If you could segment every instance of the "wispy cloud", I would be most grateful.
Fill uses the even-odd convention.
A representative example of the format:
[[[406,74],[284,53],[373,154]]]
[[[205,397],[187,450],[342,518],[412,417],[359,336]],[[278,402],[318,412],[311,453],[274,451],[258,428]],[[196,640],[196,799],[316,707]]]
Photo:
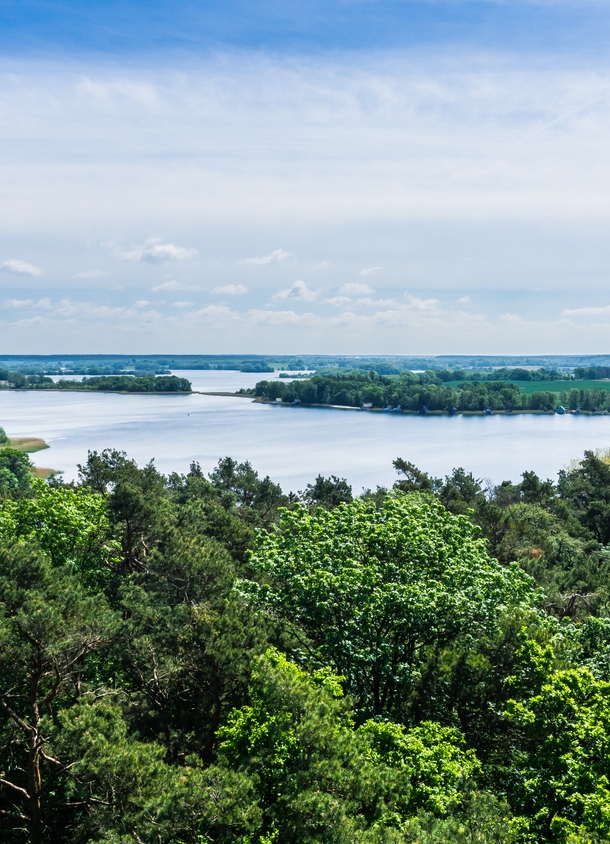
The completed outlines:
[[[244,263],[255,265],[263,265],[277,263],[292,257],[291,253],[282,249],[277,249],[267,255],[260,257],[254,257],[246,259]]]
[[[212,293],[219,295],[227,295],[236,296],[242,295],[248,292],[248,288],[242,284],[226,284],[228,285],[218,286],[213,288]]]
[[[423,312],[424,311],[436,311],[441,304],[439,300],[433,298],[425,299],[413,296],[405,292],[404,297],[407,301],[409,307],[417,311]]]
[[[335,296],[333,297],[326,298],[322,300],[322,304],[327,304],[339,307],[341,307],[347,304],[352,301],[350,297],[344,296]]]
[[[417,52],[259,56],[252,53],[201,59],[172,73],[165,64],[87,64],[86,77],[66,60],[37,64],[16,58],[0,89],[2,148],[0,179],[12,193],[0,210],[9,255],[36,257],[60,302],[74,296],[64,278],[101,279],[100,239],[110,240],[103,250],[114,258],[111,284],[102,279],[103,305],[82,306],[78,318],[61,315],[55,305],[32,304],[28,275],[39,268],[13,257],[2,268],[7,295],[30,304],[0,309],[11,325],[24,315],[47,320],[44,338],[38,322],[12,330],[12,346],[51,351],[63,337],[80,338],[71,348],[89,352],[98,322],[97,348],[128,352],[151,347],[148,333],[130,343],[149,306],[119,308],[154,287],[153,300],[200,300],[189,292],[211,287],[202,274],[186,280],[180,269],[198,258],[214,269],[215,296],[225,296],[233,307],[197,317],[188,308],[166,307],[159,322],[159,345],[191,351],[202,343],[198,319],[233,328],[208,350],[241,346],[270,353],[279,339],[283,349],[389,351],[430,352],[511,351],[555,348],[602,352],[607,347],[606,308],[573,307],[574,278],[578,278],[582,305],[603,303],[610,185],[608,100],[596,102],[609,88],[610,72],[605,64],[583,64],[547,54],[422,49]],[[540,304],[532,292],[539,286],[556,305],[556,314],[535,323],[516,323],[525,296],[506,297],[518,287],[528,295],[528,314]],[[485,290],[489,314],[516,311],[510,319],[476,318],[461,293],[464,289]],[[380,300],[369,282],[382,279],[385,293],[408,282],[417,297]],[[274,290],[283,287],[267,306],[252,277],[276,275]],[[115,316],[97,320],[95,307],[116,308]],[[322,256],[330,261],[322,276],[312,271]],[[264,316],[255,316],[241,304],[258,303]],[[67,319],[82,320],[71,332],[64,333]],[[570,251],[556,248],[563,237],[569,239]],[[257,333],[250,326],[279,326]],[[381,271],[367,263],[383,259]],[[471,326],[488,326],[475,336]],[[146,240],[147,232],[167,235]],[[341,285],[367,282],[362,288]]]
[[[467,304],[471,302],[471,301],[470,297],[466,296],[463,297],[459,298],[458,297],[457,302],[461,304]]]
[[[134,303],[134,307],[137,308],[143,308],[147,307],[151,304],[150,301],[146,300],[139,300]]]
[[[203,289],[199,286],[195,285],[191,285],[173,280],[164,282],[151,288],[152,292],[165,291],[183,291],[187,290],[194,291]]]
[[[292,299],[310,302],[316,300],[320,292],[319,290],[313,290],[303,281],[297,280],[290,288],[278,291],[277,293],[273,295],[272,300]]]
[[[349,295],[363,295],[372,294],[375,290],[365,283],[350,282],[345,284],[340,288],[339,293]]]
[[[33,300],[29,299],[21,299],[12,299],[4,300],[4,308],[21,308],[33,305]]]
[[[177,301],[173,303],[172,302],[172,307],[177,308],[185,308],[194,305],[195,304],[191,301],[182,300],[184,301]]]
[[[130,250],[122,252],[120,258],[125,261],[159,263],[166,262],[173,262],[192,261],[198,256],[198,249],[179,246],[173,243],[164,243],[160,237],[147,240],[143,245],[138,245]]]
[[[16,259],[8,259],[0,265],[0,271],[17,275],[34,277],[42,275],[43,270],[29,263]]]
[[[606,306],[598,307],[584,307],[573,309],[564,309],[562,312],[562,316],[606,316],[610,315],[610,305]]]

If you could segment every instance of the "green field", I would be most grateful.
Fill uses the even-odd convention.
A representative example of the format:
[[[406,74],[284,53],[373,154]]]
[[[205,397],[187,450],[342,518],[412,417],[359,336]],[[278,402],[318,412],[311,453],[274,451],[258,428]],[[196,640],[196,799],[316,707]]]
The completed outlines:
[[[610,381],[600,380],[578,380],[576,381],[566,381],[512,382],[519,385],[521,392],[529,395],[535,392],[540,392],[544,391],[557,392],[574,389],[584,389],[610,391]]]

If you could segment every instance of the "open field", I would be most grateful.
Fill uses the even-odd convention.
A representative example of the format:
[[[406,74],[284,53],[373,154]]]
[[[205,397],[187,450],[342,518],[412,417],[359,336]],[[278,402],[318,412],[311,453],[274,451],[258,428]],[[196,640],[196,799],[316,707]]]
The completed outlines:
[[[578,381],[520,382],[513,382],[518,384],[522,393],[529,395],[535,392],[541,392],[545,391],[554,392],[568,391],[572,389],[581,389],[610,391],[610,381],[600,380],[576,380]]]

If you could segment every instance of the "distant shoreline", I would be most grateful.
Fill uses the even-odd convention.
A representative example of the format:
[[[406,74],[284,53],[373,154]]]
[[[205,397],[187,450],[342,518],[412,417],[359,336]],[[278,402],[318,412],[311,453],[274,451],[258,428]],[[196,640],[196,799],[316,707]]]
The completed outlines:
[[[109,394],[150,396],[167,395],[175,396],[190,395],[199,391],[151,391],[107,390],[80,388],[64,388],[48,387],[38,388],[34,387],[24,388],[1,387],[0,393],[6,391],[21,393],[40,392],[42,393],[47,392],[72,393],[76,392],[87,393],[102,393]]]
[[[591,416],[601,416],[610,415],[607,411],[588,411],[582,410],[577,413],[566,409],[564,414],[559,414],[554,410],[515,409],[511,411],[501,410],[491,410],[490,414],[484,411],[458,410],[452,413],[444,410],[431,410],[424,413],[412,410],[390,411],[383,408],[364,408],[351,406],[301,403],[297,404],[272,401],[263,401],[262,397],[233,392],[207,391],[193,391],[203,395],[249,399],[254,403],[287,408],[307,408],[363,412],[402,416],[433,416],[437,417],[456,416],[505,416],[528,415],[553,416],[562,415]]]

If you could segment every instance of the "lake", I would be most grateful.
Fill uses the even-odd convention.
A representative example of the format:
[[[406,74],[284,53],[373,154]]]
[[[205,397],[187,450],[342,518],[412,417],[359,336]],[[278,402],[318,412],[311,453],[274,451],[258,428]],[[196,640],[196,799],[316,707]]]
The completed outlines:
[[[52,448],[32,455],[34,464],[63,470],[65,480],[77,477],[77,463],[86,461],[87,451],[110,447],[122,450],[142,465],[153,458],[161,472],[186,471],[193,460],[209,472],[223,455],[250,461],[255,469],[280,483],[286,491],[303,489],[317,474],[345,476],[355,490],[391,484],[396,477],[391,462],[398,456],[439,477],[459,466],[495,483],[505,479],[517,481],[524,470],[532,469],[544,478],[554,477],[559,469],[588,449],[610,446],[610,416],[539,415],[426,417],[255,404],[249,399],[196,395],[131,395],[30,391],[0,391],[0,423],[11,436],[42,436]],[[197,390],[233,391],[274,376],[217,371],[190,371],[174,373],[189,378]]]

